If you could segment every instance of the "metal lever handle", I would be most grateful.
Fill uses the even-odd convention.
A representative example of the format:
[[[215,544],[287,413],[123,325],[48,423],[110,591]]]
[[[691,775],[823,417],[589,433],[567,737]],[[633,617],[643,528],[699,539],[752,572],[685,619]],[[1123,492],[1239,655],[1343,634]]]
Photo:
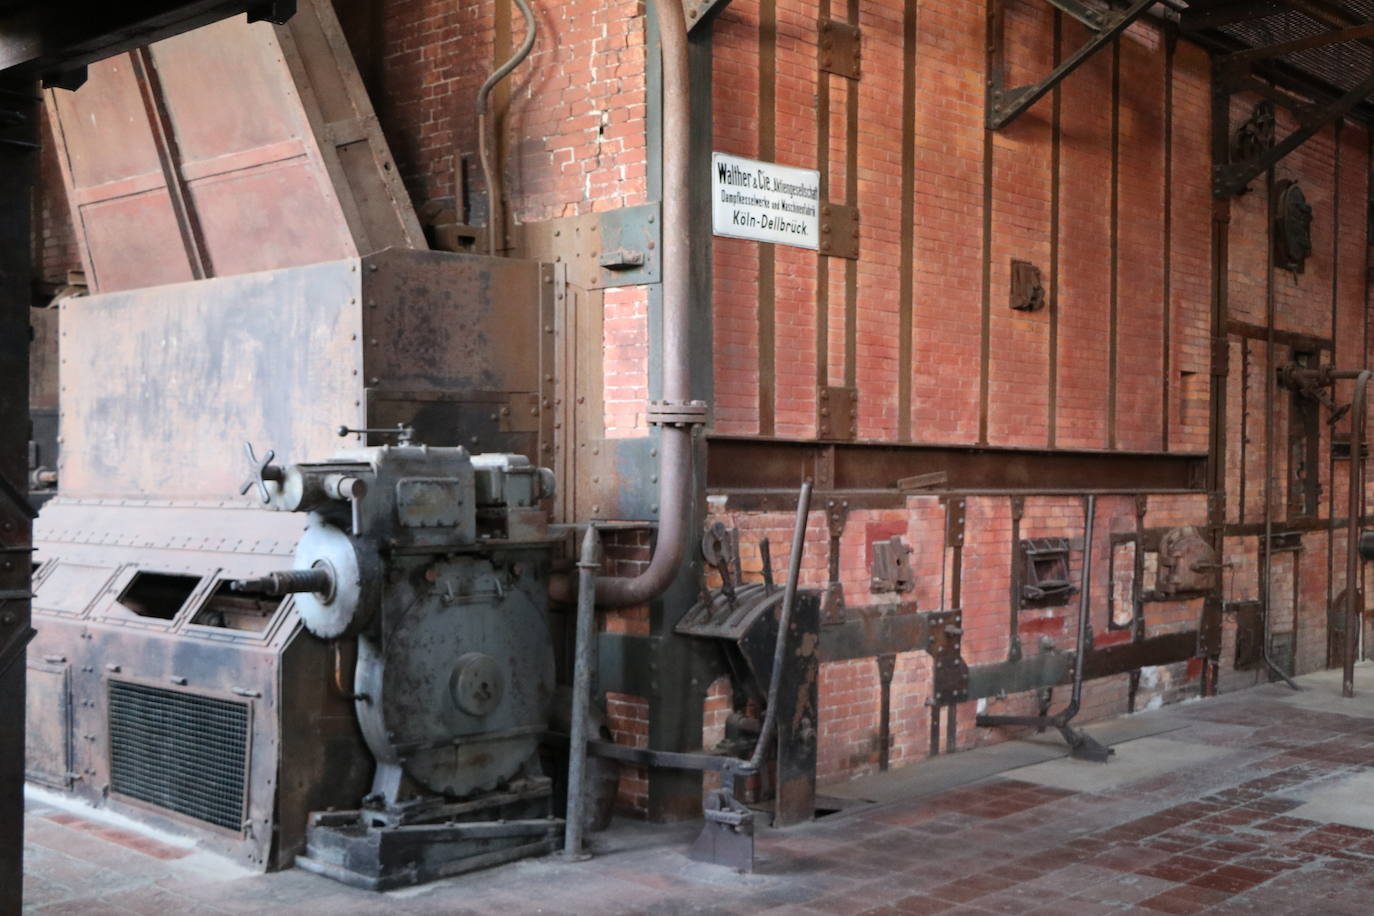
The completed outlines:
[[[337,429],[337,435],[342,438],[351,434],[364,435],[370,434],[381,435],[393,435],[397,436],[398,445],[410,445],[414,435],[414,427],[398,423],[395,428],[351,428],[341,424]]]
[[[246,455],[250,468],[250,476],[241,486],[239,490],[240,495],[245,495],[256,484],[259,490],[263,504],[270,503],[270,493],[266,486],[266,481],[281,482],[284,477],[283,469],[271,464],[275,456],[275,451],[269,450],[261,461],[256,457],[251,442],[244,442]]]

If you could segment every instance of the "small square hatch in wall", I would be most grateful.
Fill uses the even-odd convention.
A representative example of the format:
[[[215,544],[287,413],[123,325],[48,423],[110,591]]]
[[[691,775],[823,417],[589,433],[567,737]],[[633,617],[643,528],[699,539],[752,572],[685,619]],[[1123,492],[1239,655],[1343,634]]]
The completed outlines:
[[[1065,604],[1078,589],[1069,582],[1069,561],[1070,541],[1065,538],[1035,538],[1020,541],[1020,548],[1024,564],[1023,569],[1021,602],[1023,607],[1041,607]]]

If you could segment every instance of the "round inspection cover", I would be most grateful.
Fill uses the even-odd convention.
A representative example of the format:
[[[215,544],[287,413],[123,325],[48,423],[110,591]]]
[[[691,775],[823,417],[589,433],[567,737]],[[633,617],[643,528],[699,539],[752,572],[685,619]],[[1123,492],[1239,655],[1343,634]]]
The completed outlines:
[[[504,675],[497,661],[492,657],[479,652],[470,652],[463,655],[458,659],[450,679],[450,692],[454,702],[462,711],[474,716],[486,716],[499,704],[504,692]]]

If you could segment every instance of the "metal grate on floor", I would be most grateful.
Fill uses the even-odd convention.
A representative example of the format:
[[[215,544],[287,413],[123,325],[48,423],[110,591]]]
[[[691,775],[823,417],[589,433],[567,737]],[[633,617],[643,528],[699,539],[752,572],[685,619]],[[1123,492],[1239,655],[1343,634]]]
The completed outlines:
[[[243,829],[249,720],[248,704],[122,681],[109,682],[110,763],[111,788],[114,792],[234,831]]]

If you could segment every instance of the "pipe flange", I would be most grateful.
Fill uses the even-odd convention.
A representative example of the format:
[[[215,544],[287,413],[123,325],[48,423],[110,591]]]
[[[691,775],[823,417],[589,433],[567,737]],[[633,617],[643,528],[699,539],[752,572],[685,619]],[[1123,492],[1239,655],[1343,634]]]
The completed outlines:
[[[648,422],[652,425],[683,427],[704,426],[708,420],[708,409],[706,403],[700,400],[682,401],[650,401],[647,412]]]

